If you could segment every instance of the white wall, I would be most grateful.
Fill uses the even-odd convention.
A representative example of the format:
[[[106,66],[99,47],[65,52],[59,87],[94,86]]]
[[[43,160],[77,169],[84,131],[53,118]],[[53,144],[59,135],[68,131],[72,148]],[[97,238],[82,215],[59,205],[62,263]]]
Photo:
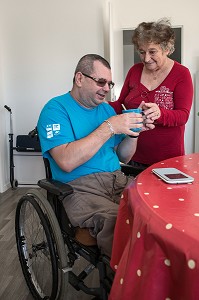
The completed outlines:
[[[0,42],[0,117],[0,131],[1,141],[4,141],[5,139],[6,134],[5,133],[5,124],[4,113],[4,109],[2,105],[1,106],[1,101],[3,98],[3,75],[1,55],[1,40]],[[3,179],[1,180],[0,181],[0,191],[2,191],[4,182],[3,181],[5,165],[5,143],[0,142],[0,179]]]
[[[141,21],[155,21],[161,18],[166,17],[170,19],[172,25],[176,27],[182,25],[182,63],[189,68],[192,76],[194,78],[197,70],[199,70],[199,45],[198,41],[199,31],[198,4],[198,0],[192,0],[183,2],[180,0],[168,0],[160,3],[159,0],[154,0],[152,3],[145,0],[141,1],[123,0],[124,1],[116,0],[110,0],[112,11],[112,28],[113,52],[112,54],[113,58],[112,62],[113,78],[116,84],[115,93],[115,97],[118,98],[123,82],[123,54],[122,46],[123,42],[122,29],[134,29]],[[189,120],[186,126],[185,139],[185,145],[186,153],[192,153],[194,150],[194,133],[195,105],[193,105]]]
[[[0,193],[8,188],[9,178],[8,138],[9,126],[9,113],[2,107],[6,104],[12,108],[13,126],[15,136],[21,134],[26,134],[35,127],[39,113],[44,104],[52,97],[68,91],[72,86],[72,79],[77,62],[85,53],[97,53],[104,56],[104,34],[103,17],[104,1],[100,0],[86,0],[82,1],[76,0],[71,1],[63,0],[36,0],[32,1],[28,0],[1,0],[0,19],[0,60],[2,64],[0,66],[0,88],[0,119],[1,124],[0,129],[1,139],[0,148],[1,152],[0,161]],[[21,158],[15,156],[15,171],[16,177],[19,181],[24,183],[30,181],[30,175],[26,172],[31,172],[33,176],[32,180],[36,181],[45,175],[44,173],[42,160],[33,161],[32,168],[26,162],[26,158],[21,162]],[[24,168],[22,173],[22,163]]]

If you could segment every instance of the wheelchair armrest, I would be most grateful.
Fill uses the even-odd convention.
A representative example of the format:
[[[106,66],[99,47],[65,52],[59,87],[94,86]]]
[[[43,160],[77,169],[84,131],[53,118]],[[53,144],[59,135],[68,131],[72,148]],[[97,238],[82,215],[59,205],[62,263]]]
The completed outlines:
[[[73,193],[73,188],[68,184],[63,183],[59,181],[51,179],[42,179],[38,181],[38,186],[42,188],[55,195],[64,197],[68,195]]]
[[[142,171],[144,170],[142,169],[136,168],[132,166],[127,164],[122,163],[120,164],[121,168],[121,171],[127,176],[131,176],[135,177]]]
[[[131,172],[132,170],[133,172],[133,167],[132,166],[127,164],[121,163],[120,166],[121,166],[121,170],[125,175],[129,175]]]

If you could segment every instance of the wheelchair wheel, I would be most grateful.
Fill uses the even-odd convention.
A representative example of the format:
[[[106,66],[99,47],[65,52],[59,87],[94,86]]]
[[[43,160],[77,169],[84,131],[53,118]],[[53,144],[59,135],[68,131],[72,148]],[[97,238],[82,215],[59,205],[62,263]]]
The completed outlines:
[[[17,246],[19,258],[24,276],[31,293],[36,300],[45,299],[56,300],[65,298],[68,286],[68,272],[70,269],[67,262],[66,251],[61,232],[57,219],[51,206],[46,198],[36,189],[32,189],[24,196],[20,200],[17,206],[16,213],[15,226]]]

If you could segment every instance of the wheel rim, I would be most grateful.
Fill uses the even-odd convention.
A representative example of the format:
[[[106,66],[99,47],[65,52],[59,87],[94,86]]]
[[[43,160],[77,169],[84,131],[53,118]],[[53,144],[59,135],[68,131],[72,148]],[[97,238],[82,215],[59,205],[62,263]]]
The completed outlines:
[[[24,196],[19,203],[17,210],[18,217],[18,221],[16,226],[17,244],[19,256],[23,272],[27,283],[31,292],[36,299],[56,299],[57,290],[58,288],[58,269],[55,251],[49,226],[42,211],[39,206],[33,198],[29,196]]]

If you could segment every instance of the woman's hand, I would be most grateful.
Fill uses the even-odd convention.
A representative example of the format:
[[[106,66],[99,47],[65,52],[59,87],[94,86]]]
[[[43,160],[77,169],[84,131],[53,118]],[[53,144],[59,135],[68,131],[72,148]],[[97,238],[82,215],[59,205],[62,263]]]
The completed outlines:
[[[144,121],[143,125],[145,126],[142,127],[142,131],[150,130],[155,128],[154,121],[152,119],[148,118],[149,119],[145,118]]]
[[[147,119],[145,112],[147,110],[148,110],[147,104],[149,103],[144,104],[146,103],[143,101],[142,101],[139,106],[139,108],[141,108],[143,112],[143,124],[144,126],[142,127],[142,131],[151,130],[149,129],[154,129],[155,127],[154,123],[154,119],[149,117]]]
[[[140,103],[140,107],[141,107],[146,118],[147,119],[151,119],[153,121],[157,120],[161,115],[161,112],[157,104],[155,103],[145,103],[143,100],[141,104]]]

